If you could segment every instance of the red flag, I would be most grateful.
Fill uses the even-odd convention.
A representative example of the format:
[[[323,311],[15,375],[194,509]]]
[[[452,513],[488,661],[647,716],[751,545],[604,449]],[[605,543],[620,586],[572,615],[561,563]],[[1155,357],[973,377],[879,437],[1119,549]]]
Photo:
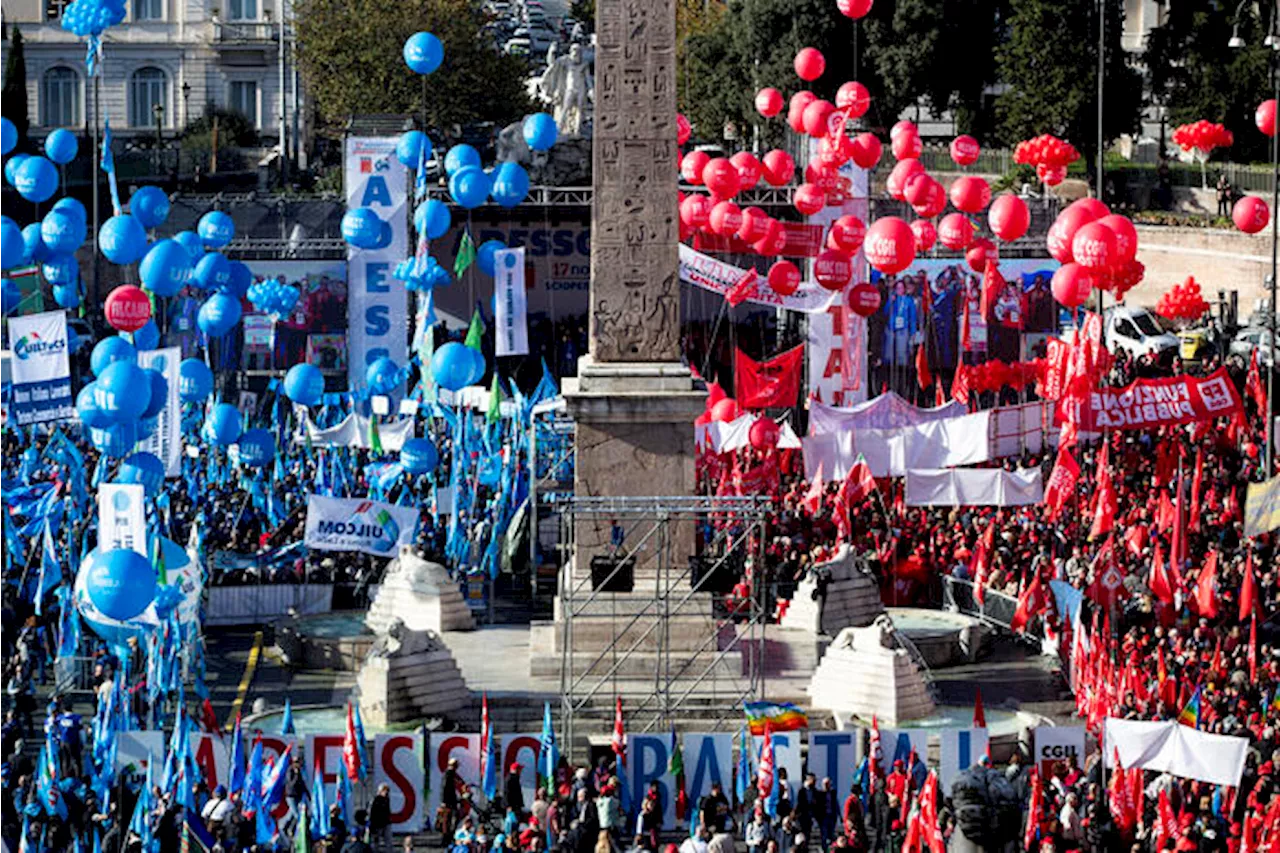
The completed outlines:
[[[762,801],[768,799],[772,791],[774,780],[774,755],[772,745],[771,727],[766,720],[763,739],[757,765],[757,794]]]
[[[740,350],[735,351],[735,385],[739,404],[746,408],[791,407],[796,405],[800,386],[800,377],[804,348],[803,344],[763,362],[756,362]]]
[[[1044,609],[1045,602],[1039,575],[1037,574],[1019,598],[1009,628],[1016,633],[1023,632],[1031,619]]]
[[[943,392],[942,383],[939,382],[935,384],[935,396],[934,405],[936,408],[940,408],[946,404],[946,399]]]
[[[1173,504],[1170,500],[1166,491],[1161,490],[1156,517],[1156,525],[1159,532],[1164,533],[1171,529],[1176,520],[1175,508]]]
[[[1178,474],[1174,505],[1175,510],[1172,530],[1170,560],[1174,577],[1178,578],[1185,563],[1186,557],[1186,532],[1184,528],[1184,505],[1183,501],[1184,489],[1182,464],[1179,459]]]
[[[348,702],[346,721],[346,729],[343,744],[342,754],[348,777],[354,781],[359,779],[360,763],[359,751],[354,727],[352,707]]]
[[[1115,520],[1118,507],[1118,499],[1109,470],[1104,469],[1100,479],[1093,516],[1093,520],[1089,536],[1090,540],[1096,539],[1112,531],[1115,526]]]
[[[1203,482],[1203,450],[1197,447],[1193,478],[1188,525],[1188,529],[1193,532],[1199,531],[1200,527],[1202,486]]]
[[[985,714],[980,686],[976,687],[972,727],[979,728],[986,728]]]
[[[920,799],[920,816],[921,830],[930,853],[945,853],[946,845],[941,833],[937,804],[938,792],[938,779],[935,771],[930,769]]]
[[[1172,839],[1176,841],[1178,837],[1178,824],[1168,797],[1167,789],[1161,788],[1158,798],[1157,819],[1157,835],[1156,850],[1164,850],[1168,841]]]
[[[1212,619],[1217,615],[1218,609],[1214,585],[1217,566],[1217,552],[1210,551],[1204,562],[1197,581],[1195,596],[1198,614],[1202,617]]]
[[[1250,681],[1257,684],[1258,676],[1258,657],[1257,614],[1255,610],[1250,621],[1250,628],[1249,645],[1247,653],[1247,658],[1250,669]]]
[[[482,691],[482,713],[480,739],[480,778],[483,779],[486,772],[486,765],[488,758],[488,736],[490,728],[489,724],[490,722],[489,709],[487,701],[487,691]],[[501,772],[497,775],[501,778]]]
[[[840,496],[846,508],[850,509],[877,491],[877,486],[868,465],[863,457],[859,456],[842,483],[840,489]]]
[[[1026,823],[1023,840],[1023,850],[1034,850],[1039,828],[1040,813],[1042,808],[1042,785],[1037,768],[1033,766],[1030,771],[1030,795]]]
[[[820,462],[809,490],[805,495],[802,501],[802,506],[808,510],[811,515],[816,515],[821,506],[824,489],[823,474],[823,464]]]
[[[962,363],[957,366],[952,384],[951,393],[952,399],[965,405],[969,405],[970,383],[969,366]]]
[[[1005,286],[1005,281],[998,269],[998,264],[993,260],[988,260],[985,267],[980,297],[980,315],[984,318],[990,318],[995,305],[1001,292]]]
[[[962,351],[968,351],[972,350],[972,343],[969,312],[969,308],[967,296],[963,296],[961,300],[961,309],[962,313],[961,320],[960,341]]]
[[[616,697],[614,727],[611,739],[611,748],[615,755],[617,762],[617,767],[619,771],[626,766],[626,736],[624,726],[621,697]]]
[[[918,345],[915,360],[917,372],[917,381],[921,390],[925,389],[933,382],[933,378],[929,368],[925,342],[923,341]]]
[[[1256,604],[1256,593],[1253,575],[1252,552],[1248,552],[1246,559],[1239,598],[1239,620],[1243,621],[1254,613]]]
[[[1253,399],[1259,411],[1265,413],[1267,409],[1267,392],[1261,377],[1258,356],[1258,348],[1255,347],[1252,351],[1250,364],[1247,375],[1246,386],[1246,391]]]
[[[748,299],[757,291],[758,271],[754,268],[749,268],[739,278],[725,293],[725,299],[728,304],[735,307]]]
[[[1080,473],[1080,468],[1068,446],[1060,446],[1056,462],[1044,492],[1044,503],[1049,509],[1048,521],[1053,521],[1061,512],[1070,497],[1074,494]]]
[[[1151,569],[1148,579],[1147,584],[1158,601],[1171,606],[1174,602],[1174,591],[1166,569],[1162,549],[1156,544],[1154,551]]]
[[[974,585],[974,599],[981,607],[985,602],[985,584],[989,561],[994,546],[995,524],[993,519],[978,541],[972,554],[969,566]]]
[[[221,738],[222,734],[218,724],[215,712],[210,700],[206,697],[201,704],[201,725],[206,733],[216,734]]]

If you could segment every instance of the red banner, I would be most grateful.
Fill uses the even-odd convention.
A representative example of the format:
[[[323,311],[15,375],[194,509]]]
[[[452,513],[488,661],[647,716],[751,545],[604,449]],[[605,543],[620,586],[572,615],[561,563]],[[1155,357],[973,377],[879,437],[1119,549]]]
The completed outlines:
[[[756,362],[740,350],[736,351],[735,370],[735,382],[736,396],[740,405],[747,408],[791,407],[796,405],[800,384],[800,376],[804,350],[803,344],[763,362]]]
[[[1080,472],[1080,467],[1067,446],[1063,446],[1059,449],[1055,466],[1046,485],[1044,493],[1044,503],[1050,510],[1049,520],[1052,521],[1061,511],[1069,499],[1074,493]]]
[[[1074,421],[1079,430],[1093,432],[1105,429],[1148,429],[1236,415],[1243,410],[1242,402],[1224,367],[1203,378],[1184,375],[1157,379],[1141,379],[1122,389],[1108,388],[1094,389],[1082,399],[1065,398],[1056,411],[1056,422]]]
[[[1058,338],[1050,338],[1047,342],[1047,348],[1045,361],[1046,367],[1044,378],[1041,387],[1037,390],[1037,394],[1044,399],[1055,401],[1061,399],[1065,389],[1067,373],[1072,345]]]
[[[786,239],[782,249],[778,254],[787,257],[816,257],[822,249],[824,232],[822,225],[792,222],[782,222]],[[693,248],[702,252],[751,255],[756,253],[751,245],[739,239],[735,236],[725,237],[700,231],[694,235]]]

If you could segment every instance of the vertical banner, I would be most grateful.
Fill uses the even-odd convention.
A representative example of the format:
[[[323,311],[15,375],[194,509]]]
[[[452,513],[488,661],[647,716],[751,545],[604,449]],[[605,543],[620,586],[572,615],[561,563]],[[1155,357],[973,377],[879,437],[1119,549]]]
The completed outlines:
[[[451,758],[458,759],[457,773],[459,780],[479,791],[482,781],[480,774],[480,734],[431,734],[427,760],[429,791],[426,804],[428,813],[433,819],[440,804],[440,796],[443,776]]]
[[[167,383],[168,397],[157,418],[157,428],[149,437],[138,445],[137,450],[152,453],[165,465],[165,477],[178,477],[181,472],[182,447],[181,434],[181,404],[179,395],[181,350],[178,346],[164,349],[137,352],[137,359],[139,367],[155,370],[164,376]]]
[[[670,772],[671,735],[629,734],[627,738],[627,766],[631,776],[629,782],[633,805],[643,799],[651,782],[657,781],[660,794],[660,801],[663,805],[662,828],[671,828],[675,826],[674,780]]]
[[[808,767],[817,779],[820,788],[823,778],[830,778],[839,803],[843,803],[844,797],[848,795],[859,761],[857,753],[862,729],[840,731],[810,731],[809,737]]]
[[[144,488],[141,484],[102,483],[98,490],[99,514],[99,551],[104,552],[117,549],[133,550],[145,557],[148,553],[145,521]]]
[[[9,414],[18,426],[70,419],[75,415],[70,380],[68,337],[65,311],[53,311],[21,317],[13,317],[8,319],[12,381],[12,406]]]
[[[525,248],[501,249],[495,253],[495,314],[496,356],[528,355],[527,314],[527,296],[525,286]]]
[[[390,277],[396,265],[409,252],[406,222],[406,169],[395,156],[396,138],[351,137],[346,139],[344,183],[348,209],[367,207],[392,229],[390,244],[381,249],[365,250],[348,247],[348,367],[350,388],[364,386],[367,366],[380,357],[389,357],[401,368],[407,363],[408,293]]]
[[[939,781],[944,795],[950,795],[952,783],[959,774],[976,764],[988,751],[988,732],[986,728],[956,728],[943,730],[940,735],[940,752]]]
[[[1034,729],[1035,765],[1039,770],[1043,778],[1051,778],[1056,765],[1060,763],[1083,770],[1085,758],[1085,728],[1081,726],[1041,726]]]
[[[498,741],[502,773],[498,774],[500,779],[505,778],[505,771],[514,764],[521,764],[520,779],[526,809],[530,807],[534,800],[537,784],[537,759],[540,748],[540,732],[495,735]]]
[[[808,375],[809,395],[828,406],[848,406],[867,400],[866,375],[866,321],[848,309],[844,301],[840,300],[832,304],[825,312],[808,315],[807,353],[809,362]]]
[[[691,809],[696,809],[702,798],[710,793],[713,782],[719,782],[726,796],[732,797],[734,789],[733,734],[728,732],[700,734],[688,733],[682,739],[686,774],[686,792]]]
[[[924,729],[897,730],[893,729],[881,729],[882,758],[881,767],[886,774],[892,771],[895,761],[901,760],[905,768],[911,751],[915,751],[917,756],[922,763],[926,760],[928,747],[929,731]]]
[[[419,733],[376,734],[374,751],[373,790],[385,783],[390,789],[391,821],[396,832],[416,833],[422,831],[424,813],[422,795],[424,784],[423,756],[424,736]]]
[[[802,773],[801,743],[803,732],[798,731],[772,733],[771,737],[774,748],[775,767],[785,771],[786,780],[793,802],[803,782]],[[763,736],[753,736],[753,766],[758,766],[760,751],[763,741]]]

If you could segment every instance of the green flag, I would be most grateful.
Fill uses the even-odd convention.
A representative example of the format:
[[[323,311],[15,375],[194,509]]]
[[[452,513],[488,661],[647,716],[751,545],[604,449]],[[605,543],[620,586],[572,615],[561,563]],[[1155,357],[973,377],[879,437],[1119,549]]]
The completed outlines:
[[[294,848],[295,853],[309,853],[308,824],[306,810],[306,803],[299,804],[299,819],[295,827]]]
[[[460,276],[475,262],[476,252],[474,243],[468,229],[463,233],[455,259],[454,268],[455,278]]]
[[[503,397],[497,374],[495,369],[491,384],[489,405],[486,414],[486,419],[488,423],[496,423],[500,418],[500,407]]]
[[[466,346],[471,348],[479,352],[483,351],[482,341],[485,330],[485,326],[478,308],[475,308],[473,314],[469,328],[464,342]]]
[[[376,456],[383,454],[383,449],[378,424],[379,416],[371,413],[369,427],[369,441],[371,453]]]

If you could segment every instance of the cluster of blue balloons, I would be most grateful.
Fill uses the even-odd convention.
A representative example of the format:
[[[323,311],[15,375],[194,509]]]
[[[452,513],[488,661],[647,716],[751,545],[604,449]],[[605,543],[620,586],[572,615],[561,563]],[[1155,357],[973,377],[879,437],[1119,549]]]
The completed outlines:
[[[411,291],[426,292],[435,288],[446,287],[452,283],[452,278],[450,274],[434,257],[428,256],[420,271],[416,258],[409,258],[397,265],[392,277],[397,280],[403,281],[407,290]]]
[[[429,240],[439,239],[447,233],[451,225],[451,216],[447,204],[435,199],[429,199],[418,206],[414,212],[413,218],[415,230],[420,234],[425,234]]]
[[[146,496],[152,498],[158,497],[163,486],[165,475],[165,467],[159,458],[148,452],[140,451],[132,454],[123,460],[114,479],[115,483],[136,484],[143,485]]]
[[[171,297],[180,292],[182,288],[191,282],[195,260],[183,244],[174,239],[164,239],[156,242],[148,249],[141,262],[139,269],[139,274],[142,284],[150,291],[160,297]]]
[[[126,0],[75,0],[64,9],[61,20],[62,28],[80,37],[99,36],[109,27],[121,23],[125,18]]]
[[[428,137],[422,131],[412,130],[404,133],[397,141],[396,152],[397,160],[406,167],[412,169],[417,169],[422,161],[431,159],[433,152],[433,146]]]
[[[119,548],[103,552],[95,548],[85,557],[79,572],[84,576],[84,587],[90,601],[101,614],[113,620],[123,622],[142,614],[155,599],[157,591],[157,572],[148,559],[132,549]]]
[[[28,155],[19,153],[11,156],[4,166],[4,177],[18,192],[25,199],[34,203],[43,203],[53,196],[58,189],[59,179],[57,168],[51,160],[41,155]]]
[[[448,176],[450,197],[460,206],[467,209],[473,209],[483,204],[490,198],[501,207],[512,208],[518,205],[527,197],[530,186],[530,179],[526,170],[518,163],[513,161],[503,162],[489,172],[481,168],[479,154],[471,145],[460,144],[452,147],[446,154],[445,171]]]
[[[313,365],[306,363],[300,363],[289,368],[284,378],[283,384],[286,397],[295,403],[306,406],[316,405],[321,402],[325,388],[325,381],[322,372]]]
[[[434,352],[430,364],[431,375],[436,384],[451,391],[458,391],[477,382],[483,377],[486,367],[482,353],[461,343],[454,341],[445,344]]]
[[[197,225],[197,235],[206,249],[215,249],[224,247],[231,242],[235,234],[235,227],[232,218],[227,214],[221,211],[214,210],[208,212],[202,216]]]
[[[111,458],[122,458],[130,453],[135,444],[153,434],[158,424],[158,416],[168,400],[168,384],[162,372],[140,367],[137,363],[137,348],[123,337],[111,336],[99,342],[91,353],[90,366],[96,378],[81,389],[76,400],[76,410],[81,420],[88,428],[91,443],[102,453]]]
[[[402,446],[399,459],[401,465],[408,474],[417,476],[427,474],[437,467],[439,460],[439,453],[434,444],[427,438],[414,437],[406,440]]]
[[[342,239],[356,248],[367,250],[376,250],[388,247],[393,239],[393,230],[389,222],[384,221],[370,207],[360,207],[349,210],[345,213],[341,222]]]
[[[296,305],[300,295],[298,288],[274,279],[269,279],[253,284],[248,288],[247,297],[256,310],[269,315],[276,320],[291,313]]]
[[[423,31],[415,33],[406,40],[403,46],[403,57],[408,67],[415,73],[422,75],[427,75],[437,70],[442,63],[444,56],[443,46],[438,38],[431,33]]]

